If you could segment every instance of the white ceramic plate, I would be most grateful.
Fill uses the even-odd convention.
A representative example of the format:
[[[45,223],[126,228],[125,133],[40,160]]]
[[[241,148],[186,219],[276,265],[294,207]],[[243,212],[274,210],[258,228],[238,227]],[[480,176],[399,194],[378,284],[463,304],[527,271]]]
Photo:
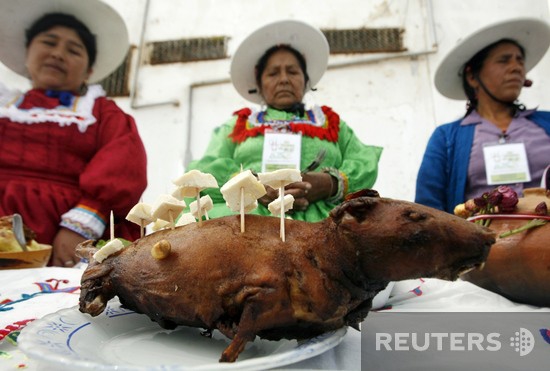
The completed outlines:
[[[106,370],[263,370],[295,363],[318,355],[336,346],[342,341],[348,328],[342,328],[302,342],[292,340],[270,341],[258,339],[248,344],[235,363],[218,363],[219,358],[222,352],[229,343],[228,339],[215,330],[212,339],[201,335],[201,330],[182,326],[174,330],[164,330],[146,316],[122,308],[118,300],[112,299],[102,314],[94,318],[81,312],[75,307],[61,310],[34,321],[25,327],[18,338],[18,346],[29,357],[51,365],[63,366],[72,369],[84,368]]]

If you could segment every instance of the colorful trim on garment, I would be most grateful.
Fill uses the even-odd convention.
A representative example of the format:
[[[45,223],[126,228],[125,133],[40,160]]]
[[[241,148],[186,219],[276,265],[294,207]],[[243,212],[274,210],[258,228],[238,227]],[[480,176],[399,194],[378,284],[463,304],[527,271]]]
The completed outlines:
[[[77,233],[88,239],[99,239],[104,233],[106,226],[105,218],[97,211],[85,205],[80,204],[63,215],[60,225]]]
[[[4,107],[0,107],[0,117],[4,117],[9,119],[13,122],[24,124],[34,124],[46,122],[57,122],[61,127],[73,124],[77,125],[80,132],[85,132],[89,126],[95,123],[96,119],[92,114],[96,99],[107,95],[100,85],[92,85],[88,87],[86,95],[75,98],[71,107],[60,106],[53,109],[48,109],[37,107],[28,110],[18,108],[19,104],[25,95],[19,95]]]
[[[344,198],[349,192],[349,179],[345,173],[341,172],[340,171],[341,178],[342,176],[342,182],[343,192]]]
[[[342,172],[335,168],[327,167],[322,169],[322,171],[329,174],[333,177],[337,179],[337,190],[335,194],[324,201],[335,204],[340,203],[348,192],[348,177]]]
[[[263,122],[263,113],[253,113],[251,109],[245,108],[233,113],[238,116],[233,132],[228,136],[236,143],[243,143],[247,138],[263,135],[266,129],[272,129],[274,125],[279,127],[282,123],[289,131],[311,137],[315,137],[332,142],[338,142],[340,118],[330,107],[322,106],[321,108],[323,115],[319,116],[314,109],[308,111],[308,117],[314,122],[307,120],[281,121],[282,120],[267,121]]]

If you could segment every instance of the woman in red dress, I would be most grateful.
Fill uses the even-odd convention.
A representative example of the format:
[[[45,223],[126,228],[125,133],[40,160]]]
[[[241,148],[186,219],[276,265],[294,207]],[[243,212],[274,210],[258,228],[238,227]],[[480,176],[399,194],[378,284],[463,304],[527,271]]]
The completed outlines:
[[[124,112],[111,100],[107,99],[101,85],[87,85],[102,79],[112,72],[124,59],[129,46],[127,30],[123,20],[114,10],[99,0],[74,1],[68,0],[4,0],[1,5],[0,20],[0,59],[9,69],[30,79],[31,89],[23,93],[12,91],[0,86],[0,215],[21,214],[26,225],[35,231],[37,242],[54,245],[50,265],[72,266],[79,261],[75,254],[75,245],[87,239],[109,238],[109,215],[113,211],[116,236],[131,240],[139,237],[139,227],[124,220],[127,213],[138,201],[146,187],[146,154],[133,118]]]

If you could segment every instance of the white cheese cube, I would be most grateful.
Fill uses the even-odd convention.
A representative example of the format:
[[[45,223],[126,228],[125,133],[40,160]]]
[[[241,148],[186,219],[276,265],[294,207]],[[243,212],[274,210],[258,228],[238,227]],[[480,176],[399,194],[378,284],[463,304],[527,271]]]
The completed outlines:
[[[170,222],[161,219],[157,219],[157,220],[153,222],[153,224],[151,228],[153,232],[161,230],[170,226]]]
[[[105,245],[96,252],[94,253],[93,258],[100,263],[108,257],[116,252],[117,252],[124,248],[123,242],[118,239],[113,239],[105,244]]]
[[[241,205],[241,189],[242,191],[242,202],[245,209],[252,205],[256,204],[252,209],[257,208],[257,199],[266,194],[265,187],[255,177],[249,169],[236,175],[223,185],[220,190],[228,206],[232,211],[236,212],[240,211]]]
[[[190,187],[178,187],[173,191],[172,196],[179,200],[182,200],[187,197],[191,197],[195,198],[197,196],[197,192],[201,192],[196,188]]]
[[[174,184],[181,187],[199,189],[199,191],[206,188],[218,188],[217,182],[214,176],[210,174],[202,172],[198,170],[191,170],[180,177],[173,181]]]
[[[210,196],[209,195],[205,195],[205,196],[200,197],[200,201],[201,215],[204,215],[206,211],[212,210],[213,206],[213,202]],[[191,215],[192,215],[197,218],[199,217],[198,212],[198,205],[197,201],[193,201],[189,206]]]
[[[258,175],[260,182],[266,185],[276,189],[280,188],[292,183],[301,181],[302,177],[300,171],[296,169],[281,169],[270,172],[260,173]]]
[[[179,218],[175,226],[177,227],[185,225],[192,223],[195,223],[196,221],[195,217],[190,213],[183,213]]]
[[[151,215],[155,218],[161,219],[172,222],[186,206],[185,202],[177,199],[171,195],[165,194],[159,196],[151,208]]]
[[[126,217],[127,220],[139,225],[143,227],[155,221],[151,215],[151,206],[145,203],[140,202],[131,209]]]
[[[280,215],[281,211],[281,202],[280,198],[277,198],[269,204],[268,205],[268,210],[274,215]],[[286,212],[291,209],[292,209],[294,200],[295,200],[293,196],[289,194],[288,194],[283,197],[283,201],[284,211],[282,212]]]

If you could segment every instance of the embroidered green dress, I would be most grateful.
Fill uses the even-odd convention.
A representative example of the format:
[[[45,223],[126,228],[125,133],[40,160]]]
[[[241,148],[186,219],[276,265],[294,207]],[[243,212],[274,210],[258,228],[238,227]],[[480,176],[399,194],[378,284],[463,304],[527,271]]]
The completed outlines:
[[[364,144],[360,141],[349,126],[333,111],[328,107],[316,106],[305,112],[304,117],[297,117],[292,113],[269,108],[265,111],[253,112],[247,108],[237,111],[229,121],[215,129],[203,158],[191,162],[186,171],[195,169],[214,175],[220,187],[241,170],[250,170],[257,173],[261,172],[264,137],[263,132],[274,127],[291,132],[302,133],[301,164],[302,169],[314,159],[321,148],[326,148],[326,155],[317,171],[327,171],[339,178],[339,189],[335,197],[311,203],[306,211],[295,211],[288,215],[294,219],[315,222],[326,218],[331,210],[342,201],[345,194],[366,188],[372,188],[377,178],[379,160],[383,148]],[[234,214],[226,205],[219,189],[210,188],[202,191],[202,195],[209,194],[213,201],[215,207],[207,213],[211,218]],[[265,206],[261,205],[251,213],[263,215],[271,215]]]

